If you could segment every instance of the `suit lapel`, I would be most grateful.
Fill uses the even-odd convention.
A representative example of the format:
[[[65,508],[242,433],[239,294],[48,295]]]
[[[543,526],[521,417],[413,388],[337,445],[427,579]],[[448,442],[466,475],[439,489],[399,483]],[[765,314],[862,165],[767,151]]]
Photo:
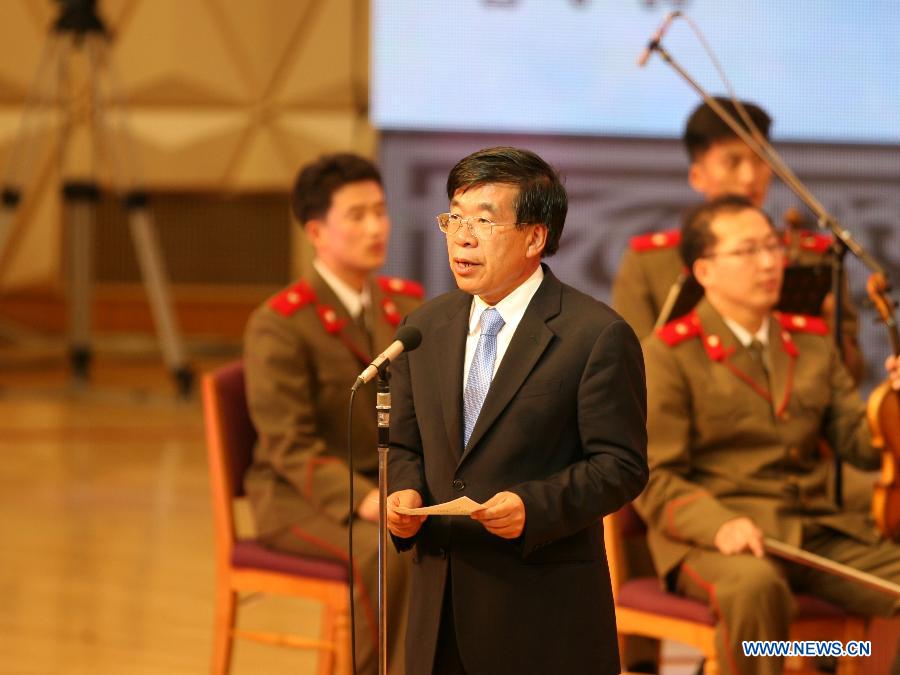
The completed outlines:
[[[452,304],[444,322],[435,326],[432,342],[433,346],[432,359],[433,371],[438,375],[443,417],[449,445],[456,459],[462,455],[462,407],[464,358],[471,296],[460,291],[458,295],[458,300]]]
[[[530,303],[510,343],[491,385],[461,461],[468,455],[507,406],[522,385],[555,335],[546,324],[548,319],[559,314],[561,299],[561,284],[546,267],[545,277]]]

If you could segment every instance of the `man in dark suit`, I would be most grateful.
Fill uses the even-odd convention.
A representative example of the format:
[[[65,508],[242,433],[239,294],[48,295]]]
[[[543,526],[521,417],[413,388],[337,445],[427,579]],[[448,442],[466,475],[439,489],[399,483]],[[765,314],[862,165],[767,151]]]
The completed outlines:
[[[567,212],[567,196],[555,171],[534,153],[512,148],[491,148],[463,158],[452,170],[446,183],[451,212],[437,217],[446,238],[450,265],[459,289],[438,297],[410,314],[406,322],[422,330],[422,347],[394,361],[388,524],[399,549],[414,549],[406,666],[410,675],[430,673],[617,673],[619,669],[613,602],[603,543],[602,517],[633,499],[647,482],[645,380],[640,346],[631,328],[607,306],[560,282],[540,260],[556,252]],[[463,495],[484,505],[468,517],[402,515],[395,509],[443,503]]]

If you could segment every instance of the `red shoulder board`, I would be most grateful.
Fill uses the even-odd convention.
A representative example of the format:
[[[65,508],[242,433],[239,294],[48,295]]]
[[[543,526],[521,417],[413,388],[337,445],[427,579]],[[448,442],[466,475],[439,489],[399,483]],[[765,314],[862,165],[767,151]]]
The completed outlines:
[[[826,234],[818,233],[806,230],[802,230],[797,233],[799,244],[801,250],[823,254],[827,252],[831,249],[833,242],[833,236]],[[790,236],[786,236],[787,243],[790,243]]]
[[[676,246],[680,243],[681,235],[680,230],[675,229],[671,230],[640,235],[631,238],[629,245],[634,251],[643,252],[654,250],[671,248]]]
[[[777,317],[783,329],[789,332],[795,332],[808,333],[825,336],[829,333],[829,329],[826,323],[822,318],[807,315],[783,313],[779,312]]]
[[[657,336],[671,348],[690,338],[700,335],[700,325],[699,320],[693,311],[686,315],[670,322],[656,331]]]
[[[404,295],[418,299],[424,298],[424,290],[423,286],[416,282],[396,277],[378,277],[378,282],[380,287],[383,292],[387,293]]]
[[[340,319],[334,309],[327,305],[322,304],[316,306],[317,313],[324,327],[329,334],[335,334],[339,333],[347,322],[346,319]]]
[[[402,316],[395,302],[389,298],[384,298],[381,303],[383,312],[387,321],[393,326],[396,327],[401,323]]]
[[[286,317],[290,317],[297,311],[301,309],[305,306],[316,301],[315,293],[306,280],[302,280],[297,283],[283,290],[274,296],[269,301],[269,306],[276,312]]]

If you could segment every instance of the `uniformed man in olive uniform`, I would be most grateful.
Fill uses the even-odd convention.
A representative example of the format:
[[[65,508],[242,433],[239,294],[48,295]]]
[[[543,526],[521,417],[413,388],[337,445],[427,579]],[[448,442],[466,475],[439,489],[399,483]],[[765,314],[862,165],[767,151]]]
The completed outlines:
[[[314,270],[264,303],[250,318],[245,335],[245,362],[248,403],[259,438],[245,484],[261,542],[277,550],[346,561],[350,512],[347,455],[347,419],[350,388],[360,371],[393,340],[395,329],[405,315],[420,304],[423,289],[412,281],[374,276],[385,260],[390,226],[379,171],[370,161],[353,154],[326,155],[301,170],[292,192],[292,206],[315,251]],[[357,392],[353,414],[354,558],[356,562],[357,652],[360,673],[377,673],[377,438],[374,385]],[[408,582],[405,562],[388,548],[389,663],[391,672],[403,673],[403,650]]]
[[[838,510],[830,491],[831,463],[821,459],[816,448],[821,434],[847,460],[868,469],[877,466],[879,455],[872,447],[863,404],[821,318],[775,313],[783,272],[784,247],[767,216],[747,199],[727,195],[702,205],[685,218],[680,246],[684,260],[706,292],[695,311],[661,328],[643,341],[648,381],[649,484],[635,505],[649,526],[648,540],[659,576],[670,588],[708,603],[717,617],[720,668],[729,673],[780,673],[781,659],[743,657],[742,640],[786,640],[794,606],[791,591],[809,592],[856,614],[898,616],[900,600],[841,578],[764,556],[764,535],[900,583],[900,546],[880,538],[868,513]],[[900,362],[891,357],[886,364],[894,389],[900,389]]]
[[[694,110],[688,120],[683,138],[690,161],[688,180],[691,187],[707,200],[726,194],[737,194],[747,198],[760,208],[766,200],[771,179],[771,170],[718,116],[707,103],[703,103]],[[678,252],[680,234],[677,229],[640,235],[633,238],[618,267],[612,288],[612,305],[630,324],[641,339],[650,334],[667,304],[668,299],[677,293],[677,283],[685,269]],[[813,265],[830,260],[831,236],[801,230],[785,233],[789,264]],[[858,344],[858,313],[845,287],[842,307],[845,360],[855,381],[859,382],[862,375],[863,363]],[[768,139],[771,119],[763,109],[749,102],[744,103],[748,116],[760,133]],[[746,125],[731,99],[715,98],[746,130]]]
[[[687,179],[692,189],[708,200],[726,194],[743,195],[759,207],[765,202],[771,180],[771,170],[716,114],[707,104],[703,103],[696,108],[688,119],[683,137],[690,163]],[[651,334],[667,304],[674,300],[685,277],[685,268],[679,253],[680,229],[674,229],[643,234],[632,238],[619,264],[612,286],[612,306],[624,317],[641,339]],[[832,237],[804,230],[795,230],[785,234],[789,264],[814,265],[828,260]],[[843,320],[842,325],[845,359],[856,383],[861,379],[864,365],[857,341],[858,329],[857,311],[845,289],[842,300]],[[872,479],[853,467],[845,467],[843,496],[847,504],[865,510],[870,503]],[[653,649],[645,639],[628,638],[625,662],[630,670],[651,671],[656,669]],[[764,110],[755,104],[743,102],[750,120],[767,140],[772,120]],[[632,574],[649,574],[651,566],[646,551],[639,547],[628,552],[627,564]],[[715,99],[746,128],[732,101],[724,98]]]

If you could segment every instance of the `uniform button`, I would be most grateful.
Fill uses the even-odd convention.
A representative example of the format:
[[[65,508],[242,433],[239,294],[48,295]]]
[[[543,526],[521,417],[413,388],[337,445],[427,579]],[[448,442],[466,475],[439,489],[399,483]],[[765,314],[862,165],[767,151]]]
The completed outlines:
[[[453,488],[457,491],[463,491],[465,488],[465,482],[460,479],[454,479],[452,483]]]
[[[447,555],[447,552],[445,548],[442,547],[438,549],[438,553],[439,555],[442,559],[446,559]]]
[[[787,421],[791,420],[791,415],[789,411],[785,410],[782,414],[781,416],[782,420]]]
[[[801,457],[801,452],[799,447],[794,446],[790,447],[788,452],[790,459],[794,461],[798,461]]]

